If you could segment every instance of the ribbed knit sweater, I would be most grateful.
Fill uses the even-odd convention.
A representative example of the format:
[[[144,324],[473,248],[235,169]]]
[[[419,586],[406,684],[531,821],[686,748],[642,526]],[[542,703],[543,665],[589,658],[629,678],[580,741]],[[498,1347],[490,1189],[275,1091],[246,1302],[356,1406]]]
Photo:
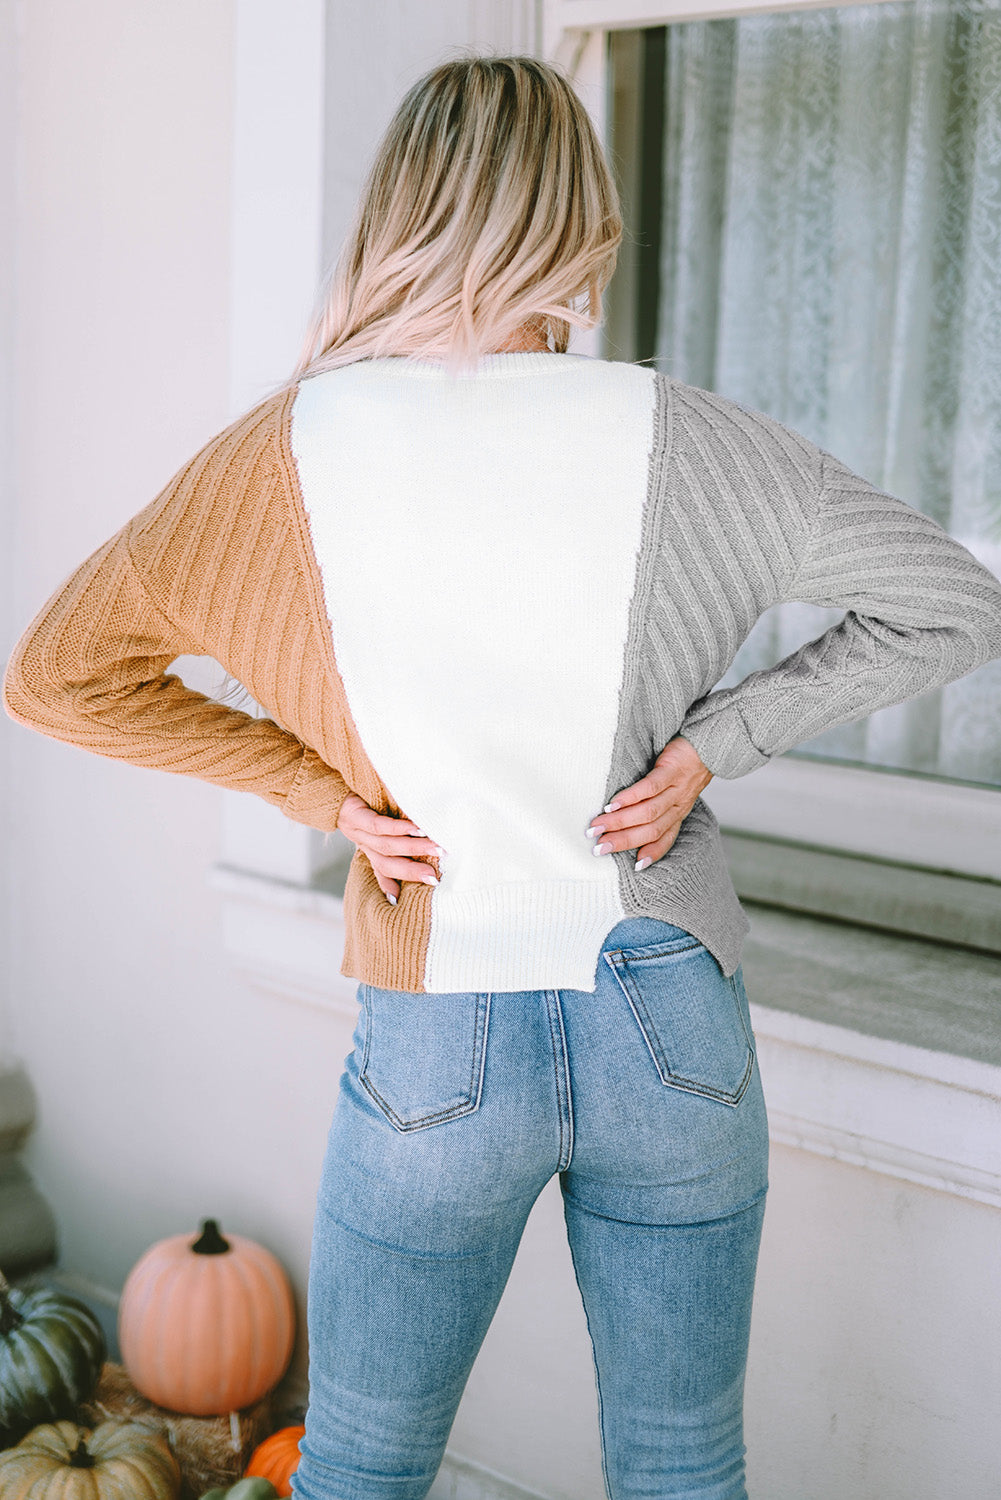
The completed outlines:
[[[4,675],[4,706],[20,723],[99,753],[258,794],[300,823],[331,831],[350,789],[379,811],[410,817],[444,849],[437,886],[406,880],[395,908],[384,899],[366,855],[356,850],[346,885],[344,974],[385,988],[433,992],[570,987],[592,992],[602,939],[623,915],[645,914],[681,925],[703,942],[729,976],[738,965],[749,924],[729,878],[715,817],[699,798],[667,854],[639,873],[633,851],[595,857],[584,829],[616,792],[643,776],[669,740],[683,734],[716,777],[737,778],[826,729],[951,681],[1001,654],[1001,583],[939,525],[771,417],[642,366],[541,352],[486,355],[474,372],[453,376],[438,360],[371,359],[313,376],[257,405],[202,447],[153,500],[80,566],[49,600],[18,642]],[[775,666],[714,691],[758,616],[784,599],[844,608],[844,619]],[[166,668],[189,652],[217,658],[268,715],[256,718],[191,690]]]

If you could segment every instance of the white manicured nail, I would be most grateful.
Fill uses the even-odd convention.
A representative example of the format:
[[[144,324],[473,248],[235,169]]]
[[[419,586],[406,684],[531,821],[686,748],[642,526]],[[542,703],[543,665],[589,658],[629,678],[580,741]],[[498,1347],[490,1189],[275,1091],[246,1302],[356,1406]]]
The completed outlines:
[[[432,874],[424,877],[421,877],[422,883],[426,883],[432,886],[437,886],[439,883],[438,879]]]
[[[644,857],[637,860],[634,868],[638,871],[643,869],[650,865],[652,861],[650,857]]]
[[[397,903],[397,897],[387,892],[385,893],[387,902],[395,906]]]
[[[607,805],[602,809],[606,812],[611,812],[617,810],[621,805],[617,802],[613,802]]]
[[[586,831],[586,836],[590,838],[595,837],[605,832],[604,826],[598,825],[600,826],[588,828]]]
[[[613,846],[609,843],[603,843],[595,846],[592,851],[595,856],[598,856],[611,851]]]

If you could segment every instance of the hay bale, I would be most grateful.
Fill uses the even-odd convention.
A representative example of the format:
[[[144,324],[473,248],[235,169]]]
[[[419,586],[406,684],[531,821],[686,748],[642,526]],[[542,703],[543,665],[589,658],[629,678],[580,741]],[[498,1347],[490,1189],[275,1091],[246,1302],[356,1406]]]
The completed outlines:
[[[273,1429],[270,1393],[249,1407],[222,1417],[197,1417],[169,1411],[144,1398],[136,1389],[123,1366],[108,1360],[103,1366],[94,1395],[78,1409],[78,1420],[89,1426],[109,1417],[127,1418],[165,1436],[177,1460],[182,1474],[182,1500],[195,1500],[210,1488],[228,1486],[241,1476],[253,1450]]]

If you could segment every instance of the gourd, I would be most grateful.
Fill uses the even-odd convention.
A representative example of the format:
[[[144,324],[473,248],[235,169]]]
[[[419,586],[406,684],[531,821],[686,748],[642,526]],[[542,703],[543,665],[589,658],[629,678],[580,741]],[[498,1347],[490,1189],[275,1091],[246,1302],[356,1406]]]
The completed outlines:
[[[154,1244],[140,1258],[127,1276],[119,1304],[118,1334],[123,1364],[136,1388],[151,1401],[174,1411],[195,1416],[222,1416],[256,1402],[280,1380],[291,1358],[295,1332],[295,1313],[291,1289],[281,1265],[271,1253],[251,1239],[233,1233],[224,1238],[215,1219],[202,1220],[200,1235],[176,1234]]]
[[[0,1448],[9,1447],[36,1425],[71,1416],[77,1405],[91,1395],[107,1352],[103,1331],[95,1316],[83,1302],[51,1286],[12,1289],[0,1273]]]
[[[305,1426],[301,1424],[279,1429],[255,1448],[245,1471],[246,1476],[256,1475],[265,1477],[273,1483],[279,1496],[287,1497],[292,1494],[291,1477],[297,1468],[301,1456],[298,1445],[305,1432]]]
[[[203,1495],[200,1500],[276,1500],[277,1492],[269,1480],[262,1477],[249,1478],[245,1477],[229,1488],[214,1488]]]
[[[112,1418],[90,1430],[68,1420],[37,1425],[14,1447],[0,1453],[0,1493],[4,1500],[67,1500],[177,1500],[181,1484],[180,1470],[165,1438],[134,1423]]]

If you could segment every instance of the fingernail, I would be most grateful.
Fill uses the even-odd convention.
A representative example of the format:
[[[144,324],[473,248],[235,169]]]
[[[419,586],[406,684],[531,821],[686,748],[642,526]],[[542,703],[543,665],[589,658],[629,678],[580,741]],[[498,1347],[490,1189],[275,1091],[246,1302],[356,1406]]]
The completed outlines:
[[[438,858],[445,857],[447,851],[441,847],[435,844],[434,849],[434,853]]]
[[[595,827],[591,827],[586,830],[586,836],[590,838],[595,837],[605,832],[604,826],[599,825]]]
[[[418,837],[422,837],[426,838],[430,836],[424,831],[422,830],[418,830],[410,834],[409,836]]]
[[[644,857],[637,860],[635,864],[635,869],[638,871],[643,869],[650,865],[652,861],[650,857]]]
[[[601,855],[612,850],[612,847],[611,843],[603,843],[595,846],[591,852],[596,856]]]
[[[387,902],[395,906],[397,903],[397,897],[387,892],[385,893]]]
[[[422,883],[426,883],[433,886],[437,886],[439,883],[438,879],[432,873],[432,875],[421,877]]]
[[[611,812],[616,810],[620,807],[620,803],[616,802],[613,802],[607,805],[602,809],[606,812]]]

